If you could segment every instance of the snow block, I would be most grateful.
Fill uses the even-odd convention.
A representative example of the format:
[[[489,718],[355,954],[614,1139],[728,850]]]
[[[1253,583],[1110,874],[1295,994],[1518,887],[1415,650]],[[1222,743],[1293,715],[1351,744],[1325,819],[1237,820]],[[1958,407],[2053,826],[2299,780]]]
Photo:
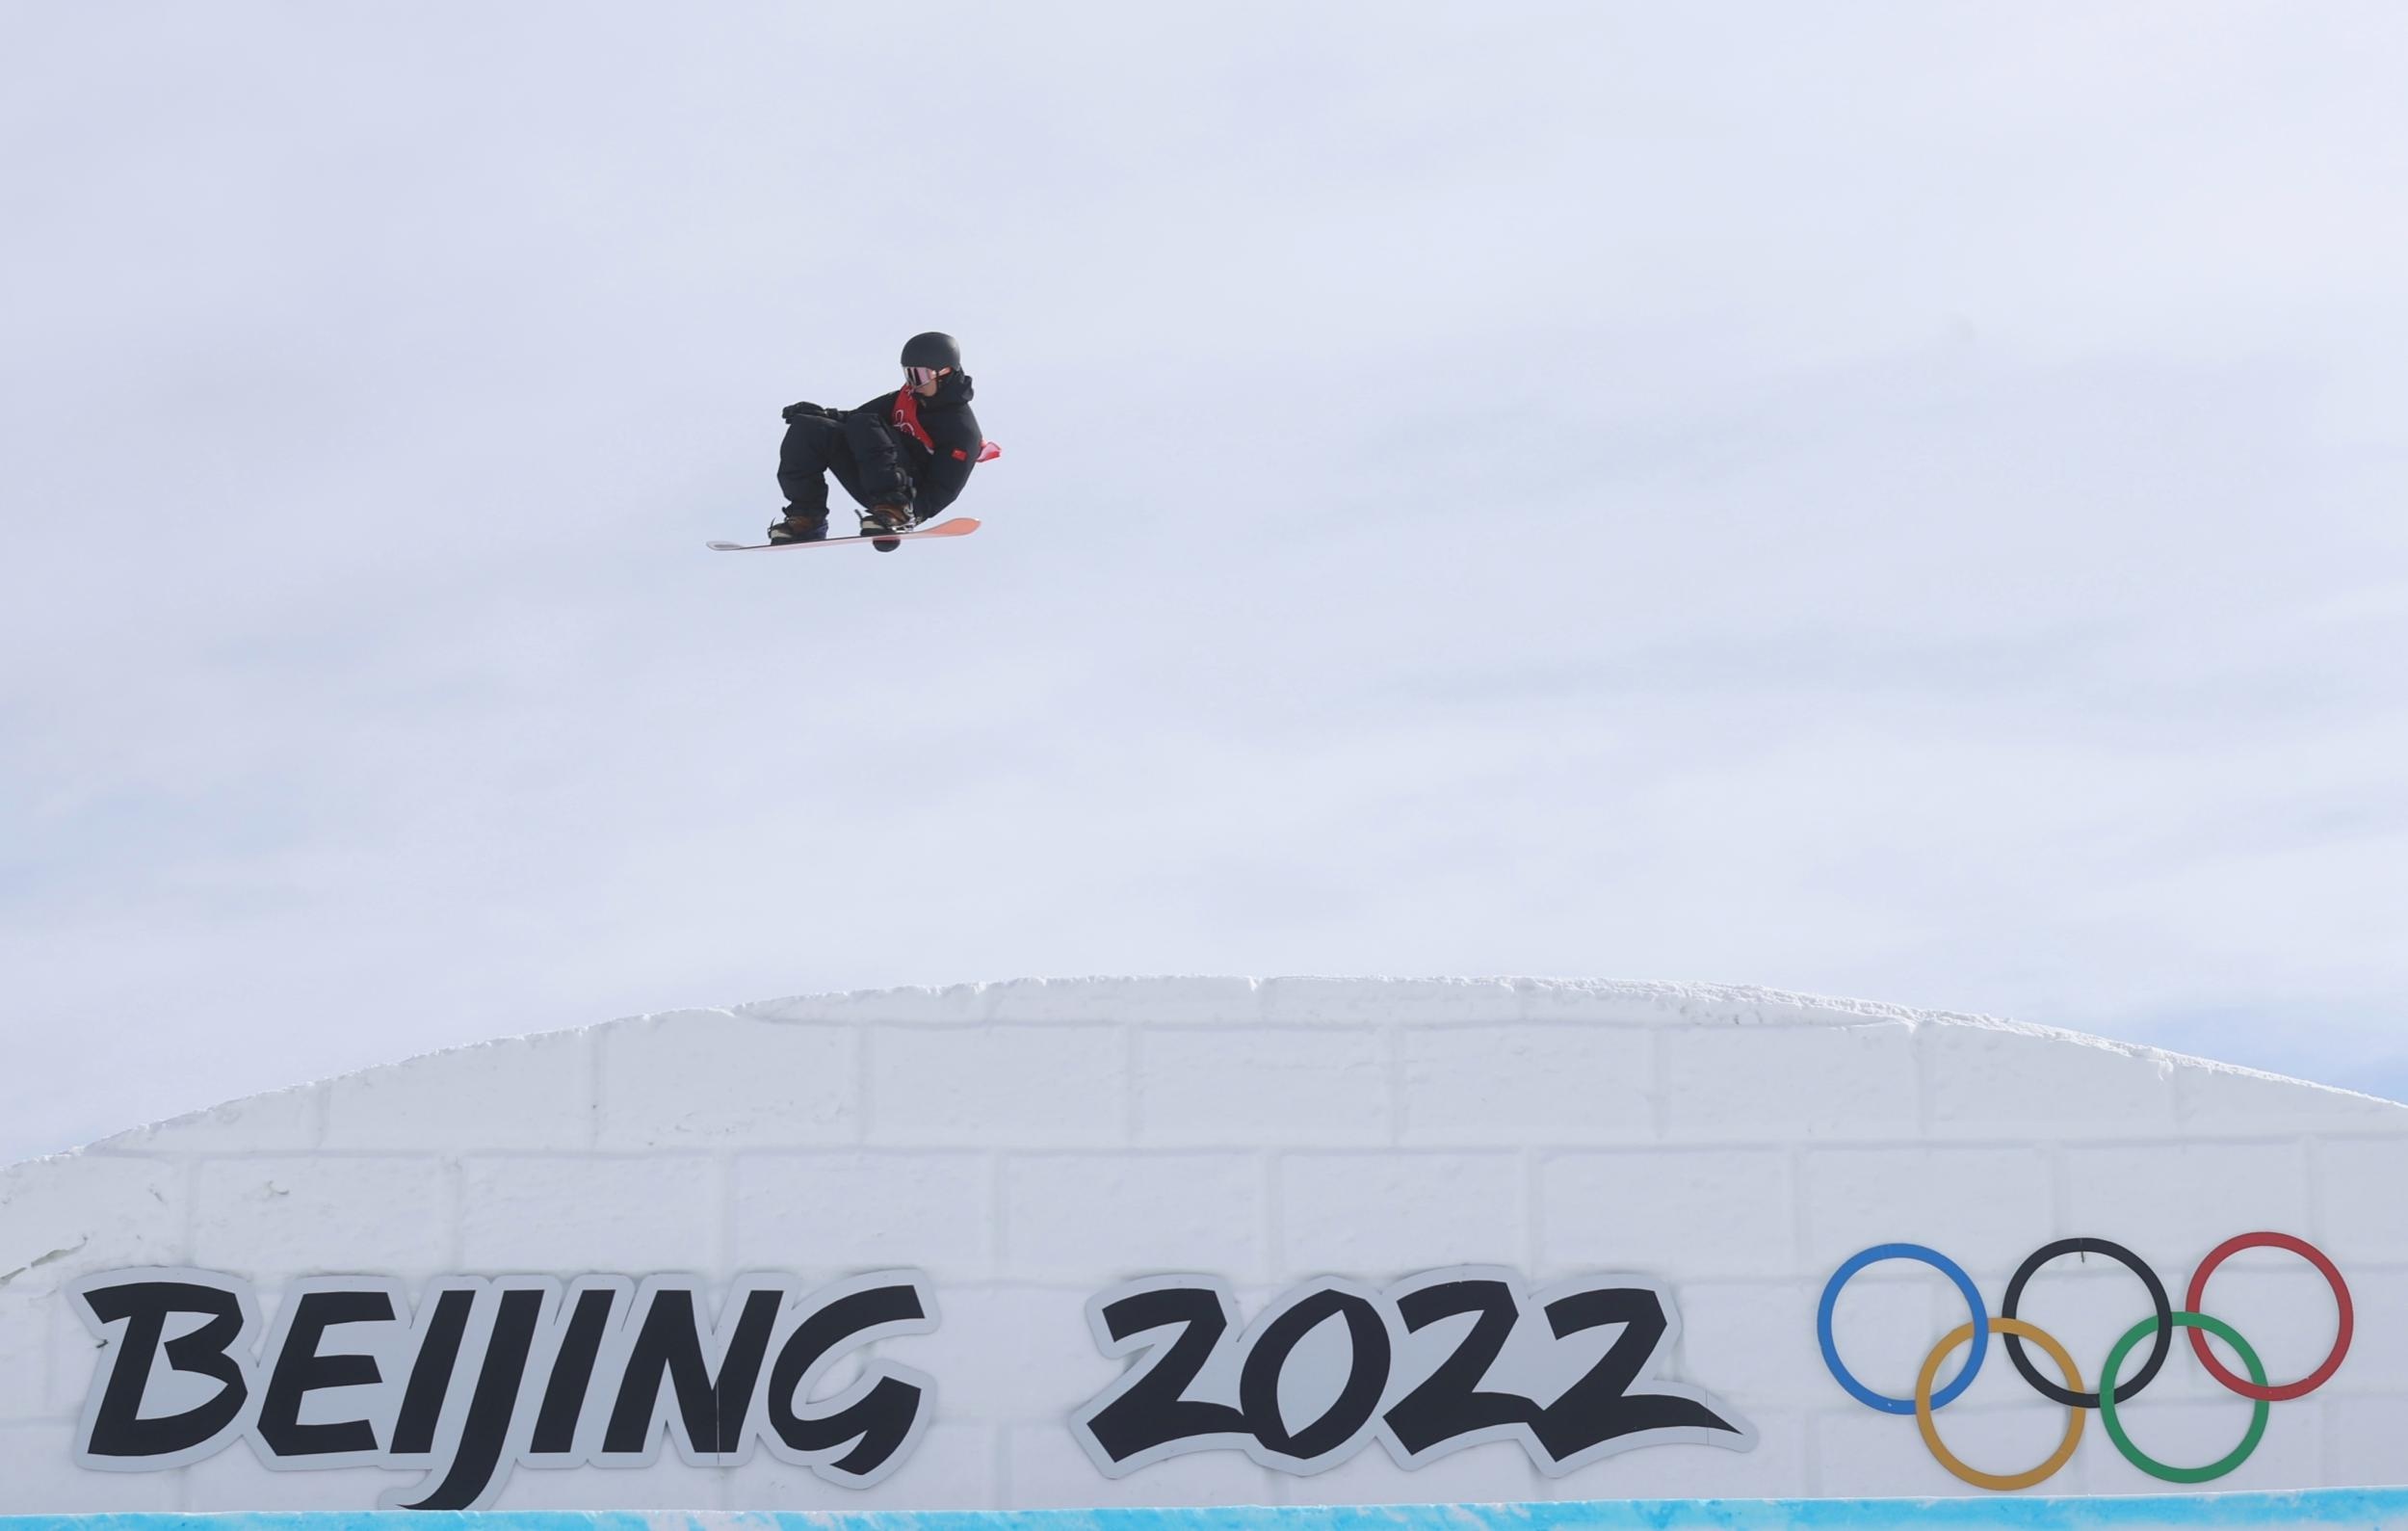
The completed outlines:
[[[760,1511],[799,1531],[1552,1531],[1606,1526],[2408,1524],[2408,1106],[2039,1026],[1757,990],[1554,979],[1103,978],[831,994],[643,1016],[432,1055],[216,1108],[0,1172],[0,1512],[48,1516],[243,1511],[223,1526],[338,1525],[461,1481],[462,1524],[588,1531]],[[2064,1348],[2087,1391],[2126,1333],[2116,1440],[2095,1400],[2068,1405],[2025,1379],[2005,1339],[2010,1288],[2017,1317]],[[2243,1337],[2268,1379],[2263,1415],[2177,1332],[2153,1370],[2155,1292],[2179,1310],[2197,1309]],[[2180,1496],[2150,1467],[2215,1470]],[[2058,1375],[2040,1340],[2022,1340],[2038,1379]],[[1914,1417],[1924,1377],[1937,1448]]]

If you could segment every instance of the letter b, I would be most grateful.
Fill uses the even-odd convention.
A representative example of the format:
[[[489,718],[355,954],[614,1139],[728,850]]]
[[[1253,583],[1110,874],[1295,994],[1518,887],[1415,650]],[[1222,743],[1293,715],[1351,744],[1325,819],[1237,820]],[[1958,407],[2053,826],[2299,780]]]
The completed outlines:
[[[110,1327],[124,1324],[123,1333],[109,1343],[107,1377],[96,1400],[87,1406],[86,1428],[76,1453],[85,1465],[120,1470],[163,1469],[205,1457],[224,1443],[241,1420],[251,1391],[244,1367],[232,1352],[252,1325],[244,1293],[214,1282],[227,1280],[195,1272],[119,1272],[78,1285],[74,1292],[90,1313],[90,1325],[108,1341]],[[162,1354],[171,1371],[216,1380],[221,1385],[213,1396],[170,1414],[144,1414],[154,1362]],[[203,1315],[198,1328],[162,1343],[170,1319],[178,1314]]]

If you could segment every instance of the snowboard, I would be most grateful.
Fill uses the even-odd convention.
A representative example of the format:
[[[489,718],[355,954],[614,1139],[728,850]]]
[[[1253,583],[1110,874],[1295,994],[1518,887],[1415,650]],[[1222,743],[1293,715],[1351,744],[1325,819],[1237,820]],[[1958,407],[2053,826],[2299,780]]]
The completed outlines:
[[[896,542],[927,538],[945,538],[965,536],[977,530],[982,523],[975,518],[957,517],[951,520],[905,532],[844,537],[832,537],[814,541],[742,543],[720,541],[709,541],[706,545],[713,551],[750,551],[794,548],[828,547],[868,542]]]

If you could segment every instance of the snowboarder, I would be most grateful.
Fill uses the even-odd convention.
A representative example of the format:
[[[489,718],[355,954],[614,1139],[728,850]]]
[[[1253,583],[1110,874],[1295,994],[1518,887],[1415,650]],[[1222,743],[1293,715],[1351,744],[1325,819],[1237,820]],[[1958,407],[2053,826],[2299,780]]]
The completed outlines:
[[[974,390],[954,337],[940,332],[923,332],[904,343],[900,359],[907,377],[903,387],[847,411],[800,402],[782,410],[788,427],[781,450],[777,480],[788,500],[782,516],[767,532],[772,543],[821,541],[828,535],[827,473],[861,504],[861,536],[903,532],[934,518],[956,500],[982,451],[982,436],[969,405]],[[889,537],[878,537],[874,545],[883,552],[901,545]]]

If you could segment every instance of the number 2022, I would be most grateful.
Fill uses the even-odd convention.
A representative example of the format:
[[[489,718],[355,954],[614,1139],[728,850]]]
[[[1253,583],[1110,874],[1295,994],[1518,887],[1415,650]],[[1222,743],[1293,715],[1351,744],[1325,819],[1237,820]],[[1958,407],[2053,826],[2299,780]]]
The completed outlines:
[[[1603,1457],[1645,1445],[1690,1443],[1751,1450],[1757,1431],[1706,1390],[1654,1379],[1654,1366],[1678,1334],[1678,1313],[1664,1288],[1644,1277],[1589,1276],[1531,1293],[1517,1272],[1502,1267],[1457,1266],[1423,1272],[1382,1288],[1333,1276],[1294,1285],[1238,1333],[1239,1307],[1229,1282],[1207,1275],[1156,1276],[1128,1282],[1089,1299],[1089,1331],[1105,1356],[1135,1358],[1121,1378],[1073,1414],[1073,1431],[1097,1468],[1113,1478],[1191,1451],[1239,1450],[1263,1466],[1298,1475],[1327,1471],[1375,1439],[1405,1469],[1488,1440],[1517,1441],[1542,1472],[1557,1477]],[[1599,1359],[1567,1387],[1544,1349],[1608,1326],[1619,1326]],[[1466,1314],[1472,1320],[1435,1364],[1410,1335]],[[1283,1385],[1290,1393],[1329,1400],[1314,1418],[1292,1421],[1282,1409]],[[1308,1334],[1331,1323],[1344,1330],[1343,1359],[1332,1343],[1305,1344]]]

